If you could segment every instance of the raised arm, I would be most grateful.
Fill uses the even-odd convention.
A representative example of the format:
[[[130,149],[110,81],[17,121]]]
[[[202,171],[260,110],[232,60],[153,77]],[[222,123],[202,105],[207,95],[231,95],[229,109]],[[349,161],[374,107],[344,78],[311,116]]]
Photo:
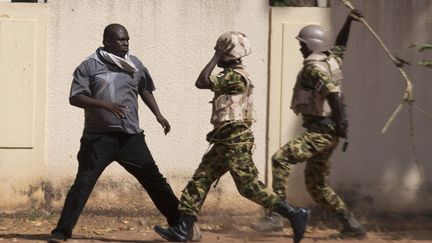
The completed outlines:
[[[204,68],[199,75],[195,83],[195,86],[200,89],[210,89],[211,87],[210,75],[217,64],[219,60],[218,56],[215,54],[209,62]]]
[[[345,22],[338,34],[336,38],[335,45],[340,45],[346,47],[349,37],[350,30],[351,26],[351,22],[354,20],[355,21],[359,21],[360,18],[364,16],[363,15],[359,10],[355,9],[351,11],[347,17]]]
[[[204,68],[199,75],[195,83],[195,86],[200,89],[211,89],[211,83],[210,76],[213,70],[218,63],[220,61],[221,61],[224,55],[229,52],[234,48],[234,44],[228,41],[225,41],[215,47],[215,53],[212,58],[209,62]]]
[[[152,92],[148,91],[144,91],[141,96],[144,102],[149,108],[155,116],[157,120],[161,125],[163,127],[165,135],[166,134],[170,132],[171,127],[168,121],[164,118],[160,112],[159,108]]]

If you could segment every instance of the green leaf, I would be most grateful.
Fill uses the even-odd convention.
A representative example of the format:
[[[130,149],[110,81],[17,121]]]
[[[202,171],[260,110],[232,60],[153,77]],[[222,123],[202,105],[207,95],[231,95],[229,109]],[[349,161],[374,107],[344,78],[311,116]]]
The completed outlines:
[[[399,67],[402,67],[406,65],[410,65],[411,64],[407,61],[403,59],[398,57],[399,56],[395,56],[397,63],[396,61],[396,65]]]
[[[419,65],[429,68],[432,68],[432,60],[423,60],[419,62]]]
[[[427,50],[432,50],[432,44],[422,44],[419,49],[420,52]]]

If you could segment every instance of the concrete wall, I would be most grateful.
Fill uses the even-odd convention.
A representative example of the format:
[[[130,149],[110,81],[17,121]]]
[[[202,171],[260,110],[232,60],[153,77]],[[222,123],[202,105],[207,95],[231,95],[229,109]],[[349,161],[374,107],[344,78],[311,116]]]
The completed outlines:
[[[49,14],[49,33],[47,109],[47,161],[49,188],[48,203],[56,208],[62,205],[64,195],[76,173],[77,168],[76,155],[83,126],[83,110],[68,105],[68,97],[72,73],[78,64],[102,45],[102,31],[107,24],[115,22],[123,24],[129,31],[131,53],[139,57],[150,70],[156,85],[155,96],[162,112],[172,125],[172,131],[166,137],[152,114],[142,102],[140,107],[141,125],[145,132],[148,144],[162,172],[173,186],[175,191],[179,196],[208,146],[204,136],[211,130],[210,122],[211,106],[208,102],[212,97],[212,92],[195,89],[194,83],[200,71],[213,55],[213,48],[218,35],[229,30],[239,30],[248,35],[252,44],[252,54],[245,59],[245,63],[256,85],[255,98],[258,121],[253,127],[256,138],[256,147],[254,156],[258,169],[263,172],[265,161],[265,149],[267,73],[268,27],[268,15],[269,9],[267,0],[248,0],[236,1],[222,0],[208,1],[132,0],[93,1],[81,0],[68,1],[52,0],[48,2]],[[131,209],[144,208],[142,201],[148,202],[148,197],[131,176],[117,164],[113,163],[104,173],[93,194],[88,206],[93,209],[120,208],[129,203]],[[207,201],[204,211],[212,206],[224,207],[237,206],[234,202],[246,202],[237,193],[230,176],[224,176],[216,189],[217,193],[212,192]],[[218,198],[223,193],[223,199]]]

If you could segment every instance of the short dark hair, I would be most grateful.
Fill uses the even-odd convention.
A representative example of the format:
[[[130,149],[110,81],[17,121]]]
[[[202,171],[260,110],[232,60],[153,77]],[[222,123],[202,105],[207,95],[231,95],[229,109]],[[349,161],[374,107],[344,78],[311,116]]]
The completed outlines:
[[[103,34],[103,39],[106,40],[104,39],[109,39],[113,34],[114,30],[116,30],[118,28],[122,28],[126,30],[126,29],[123,25],[116,23],[112,23],[114,24],[110,24],[105,27]]]

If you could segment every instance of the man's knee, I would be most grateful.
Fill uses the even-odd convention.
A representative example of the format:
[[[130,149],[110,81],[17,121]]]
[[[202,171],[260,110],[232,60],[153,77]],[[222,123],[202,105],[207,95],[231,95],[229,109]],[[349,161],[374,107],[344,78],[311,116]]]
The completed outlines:
[[[335,194],[330,186],[324,183],[314,183],[308,182],[310,183],[306,183],[306,186],[307,190],[315,202],[320,203],[320,204],[330,202]]]
[[[240,195],[244,197],[249,199],[250,198],[254,195],[255,192],[254,191],[252,188],[242,187],[238,187],[240,188],[237,188]]]
[[[286,157],[287,156],[284,156],[283,152],[280,148],[278,151],[273,154],[271,159],[272,161],[272,165],[275,166],[279,166]]]
[[[94,179],[90,178],[88,175],[84,174],[77,174],[77,176],[71,188],[71,190],[87,191],[92,189],[93,185],[96,183]]]
[[[256,194],[260,193],[261,189],[265,187],[260,181],[257,181],[253,178],[247,178],[249,179],[245,179],[239,183],[236,183],[236,186],[238,191],[240,195],[246,198],[250,199],[255,196],[256,196]]]
[[[273,154],[272,159],[272,166],[275,167],[280,167],[284,166],[293,165],[302,162],[306,159],[307,155],[301,151],[294,148],[294,149],[290,147],[283,150],[284,149],[280,149],[275,153]]]

